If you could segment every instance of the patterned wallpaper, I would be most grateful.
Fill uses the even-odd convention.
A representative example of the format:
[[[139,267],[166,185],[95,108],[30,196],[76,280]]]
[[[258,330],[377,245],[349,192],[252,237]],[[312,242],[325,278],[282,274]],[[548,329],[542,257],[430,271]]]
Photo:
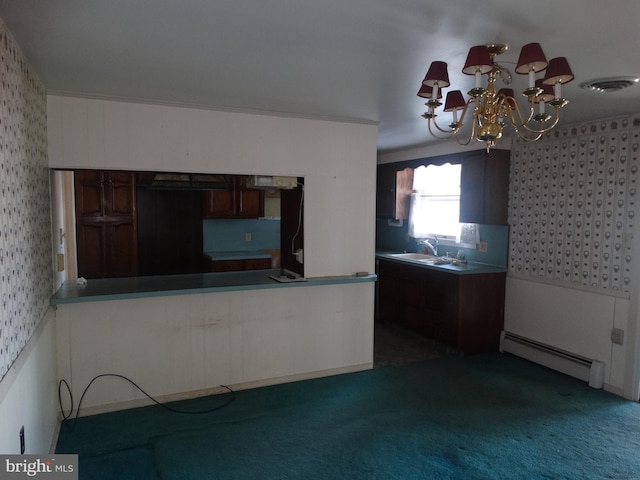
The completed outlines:
[[[0,379],[4,376],[36,328],[46,312],[53,287],[49,183],[49,172],[47,163],[46,90],[37,77],[31,72],[14,40],[0,20],[0,266]]]
[[[510,236],[509,247],[509,271],[515,274],[627,294],[629,290],[632,254],[631,239],[637,208],[638,169],[640,164],[640,115],[636,115],[558,128],[546,134],[542,141],[531,143],[515,140],[512,148],[509,211]]]

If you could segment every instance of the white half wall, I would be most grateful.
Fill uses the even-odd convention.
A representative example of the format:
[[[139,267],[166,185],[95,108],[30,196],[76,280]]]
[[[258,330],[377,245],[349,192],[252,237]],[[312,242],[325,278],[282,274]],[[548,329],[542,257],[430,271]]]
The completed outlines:
[[[372,367],[374,287],[372,283],[271,289],[133,300],[60,305],[57,311],[60,377],[69,380],[76,399],[95,374],[116,373],[130,377],[154,396],[172,396],[230,385],[255,385]],[[375,125],[135,103],[110,100],[57,96],[48,96],[49,167],[63,169],[85,168],[242,174],[286,175],[304,177],[304,260],[306,277],[350,276],[357,272],[375,272],[375,197],[377,129]],[[100,407],[140,400],[140,394],[133,387],[102,379],[86,396],[83,407]]]
[[[57,314],[58,366],[60,376],[70,384],[76,403],[93,377],[100,374],[116,373],[128,377],[153,396],[167,399],[186,398],[216,391],[222,384],[234,388],[244,388],[373,368],[373,282],[362,283],[253,290],[59,305]],[[139,391],[121,379],[101,378],[92,385],[83,402],[81,414],[128,407],[146,399]]]
[[[629,299],[584,290],[523,279],[508,275],[506,285],[505,318],[505,330],[538,342],[594,360],[605,363],[605,389],[623,395],[624,384],[626,346],[611,343],[611,335],[613,327],[628,331],[627,325],[629,317]],[[625,343],[634,342],[630,337]]]
[[[58,410],[56,355],[55,341],[56,333],[54,311],[50,308],[27,344],[9,370],[0,385],[0,451],[4,454],[20,454],[19,430],[24,426],[26,454],[45,454],[50,452],[58,420]]]

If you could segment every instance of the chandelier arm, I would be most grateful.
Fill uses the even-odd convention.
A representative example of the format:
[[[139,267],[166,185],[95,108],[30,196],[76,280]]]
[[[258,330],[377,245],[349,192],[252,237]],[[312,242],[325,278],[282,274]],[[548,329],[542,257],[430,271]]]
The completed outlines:
[[[527,119],[525,121],[519,105],[514,97],[505,97],[505,102],[509,102],[509,98],[513,101],[512,105],[516,108],[510,109],[510,113],[509,118],[513,126],[523,127],[531,121],[535,113],[535,104],[531,101],[529,101],[529,114]],[[518,116],[519,122],[517,122],[513,114],[513,110],[515,110]]]
[[[456,134],[455,137],[458,144],[462,146],[466,146],[470,144],[472,138],[474,138],[473,135],[471,135],[465,140],[461,140],[460,135]]]
[[[537,134],[533,136],[528,136],[522,133],[518,127],[514,125],[513,124],[513,128],[515,132],[518,136],[520,138],[524,141],[527,142],[531,142],[539,140],[542,136],[544,132],[537,132]]]
[[[521,125],[528,131],[537,134],[541,134],[546,132],[554,128],[558,124],[560,117],[560,108],[555,106],[555,118],[552,124],[545,127],[543,124],[545,122],[540,122],[540,128],[536,129],[532,128],[527,125]]]
[[[464,123],[463,121],[468,111],[469,107],[472,103],[476,103],[476,99],[472,97],[466,102],[464,107],[460,114],[460,119],[458,128],[454,132],[455,138],[459,145],[464,146],[468,146],[475,135],[475,118],[476,114],[475,112],[476,106],[474,106],[472,117],[472,131],[470,135],[465,140],[461,139],[460,130]]]
[[[470,105],[473,103],[475,103],[475,98],[472,97],[466,102],[464,107],[460,114],[460,123],[462,126],[463,122],[463,121],[466,115]]]
[[[461,140],[459,133],[459,129],[447,131],[439,127],[434,119],[428,119],[428,130],[430,134],[434,137],[438,139],[447,139],[455,136],[456,141],[462,146],[468,145],[473,137],[473,135],[469,136],[466,140]],[[443,136],[438,134],[432,129],[432,125],[431,120],[433,120],[433,124],[439,132],[446,134]]]
[[[533,141],[537,140],[541,138],[542,134],[547,132],[554,128],[558,124],[560,116],[559,113],[559,107],[555,107],[556,113],[555,118],[552,124],[545,127],[543,126],[543,122],[540,122],[540,128],[534,128],[526,124],[516,124],[511,117],[512,116],[510,113],[510,120],[512,124],[513,130],[517,133],[519,137],[526,141]],[[527,137],[526,134],[520,131],[520,128],[523,128],[526,132],[534,134],[534,138]]]
[[[434,118],[432,119],[428,119],[428,130],[430,134],[434,137],[438,139],[445,139],[449,138],[457,132],[454,130],[447,131],[439,127],[437,123]],[[432,128],[432,123],[436,128],[438,132],[435,132]],[[444,136],[439,134],[438,131],[444,134]]]
[[[472,115],[472,125],[469,140],[466,144],[467,145],[469,144],[471,139],[476,138],[477,134],[476,133],[477,127],[481,126],[481,122],[478,116],[477,109],[477,104],[475,109],[474,107],[474,109]]]

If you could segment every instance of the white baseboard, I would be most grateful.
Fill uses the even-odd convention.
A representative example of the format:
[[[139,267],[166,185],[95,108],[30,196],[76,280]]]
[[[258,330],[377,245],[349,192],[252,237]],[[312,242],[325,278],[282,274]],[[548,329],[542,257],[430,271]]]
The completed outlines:
[[[373,368],[373,362],[368,363],[303,373],[280,377],[252,381],[226,385],[234,391],[238,391],[293,382],[342,374],[368,370]],[[153,401],[145,397],[144,398],[84,408],[80,412],[79,417],[87,416],[124,410],[146,406],[153,405]],[[202,389],[165,395],[154,397],[159,403],[167,403],[220,394],[228,393],[227,389],[221,386]],[[75,411],[73,417],[75,417]]]

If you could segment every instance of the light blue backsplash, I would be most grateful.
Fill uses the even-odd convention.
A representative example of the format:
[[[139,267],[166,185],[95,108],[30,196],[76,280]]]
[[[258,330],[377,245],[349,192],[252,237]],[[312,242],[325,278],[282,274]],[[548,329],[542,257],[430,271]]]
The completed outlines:
[[[480,241],[488,243],[488,250],[485,254],[476,249],[462,248],[467,260],[482,263],[506,267],[508,255],[508,226],[479,225]],[[416,243],[414,239],[408,236],[408,222],[404,222],[400,227],[388,226],[387,220],[377,219],[376,226],[376,248],[383,251],[414,252],[422,251],[424,247]],[[457,254],[458,248],[441,246],[439,254],[449,250],[453,256]]]
[[[280,219],[210,219],[203,221],[203,251],[253,251],[267,249],[280,249]],[[251,241],[245,241],[246,233],[251,233]]]

